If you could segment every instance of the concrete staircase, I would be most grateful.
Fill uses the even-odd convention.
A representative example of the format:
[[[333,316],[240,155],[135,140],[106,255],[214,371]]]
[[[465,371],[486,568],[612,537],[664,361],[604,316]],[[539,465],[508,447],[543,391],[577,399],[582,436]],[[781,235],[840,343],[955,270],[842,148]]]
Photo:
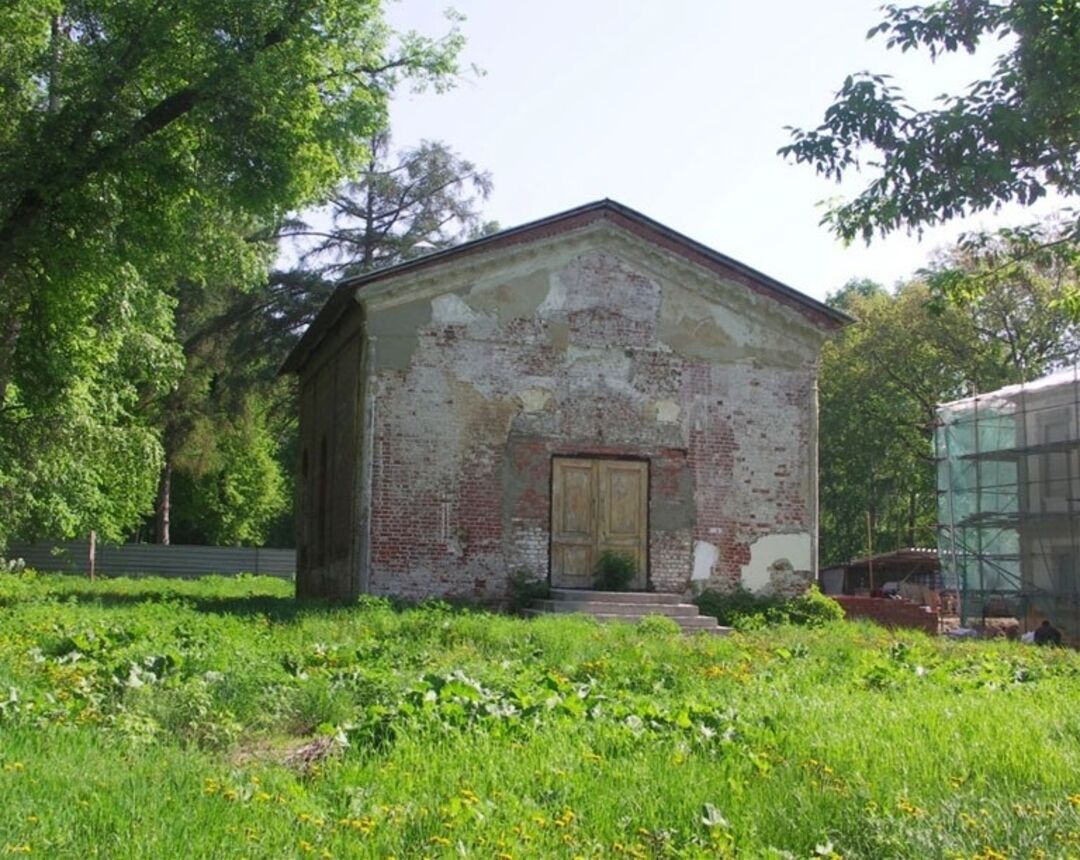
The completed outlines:
[[[649,615],[662,615],[670,618],[677,623],[687,632],[702,630],[718,635],[724,635],[731,632],[731,628],[721,627],[714,617],[701,615],[696,605],[684,602],[681,595],[643,592],[613,592],[571,589],[552,589],[548,598],[533,600],[524,614],[532,616],[554,613],[587,613],[601,620],[613,620],[635,622]]]

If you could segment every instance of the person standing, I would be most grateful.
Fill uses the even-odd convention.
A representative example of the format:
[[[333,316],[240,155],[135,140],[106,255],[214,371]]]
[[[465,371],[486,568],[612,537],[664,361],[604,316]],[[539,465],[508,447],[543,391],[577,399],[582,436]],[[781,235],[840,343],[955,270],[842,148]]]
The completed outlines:
[[[1050,620],[1044,620],[1034,633],[1034,643],[1040,646],[1051,645],[1060,646],[1062,643],[1062,636],[1059,630],[1050,624]]]

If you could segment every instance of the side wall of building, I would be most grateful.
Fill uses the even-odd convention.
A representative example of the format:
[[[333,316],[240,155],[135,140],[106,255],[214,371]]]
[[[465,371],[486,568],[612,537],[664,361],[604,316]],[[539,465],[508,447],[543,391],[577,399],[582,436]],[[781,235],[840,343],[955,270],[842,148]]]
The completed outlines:
[[[696,585],[764,587],[771,579],[813,574],[816,552],[816,362],[822,334],[797,312],[740,284],[729,283],[615,230],[594,230],[569,241],[534,244],[496,263],[441,271],[427,284],[411,284],[405,301],[389,290],[366,299],[372,396],[370,591],[416,597],[436,594],[495,600],[504,596],[507,573],[522,567],[541,577],[548,575],[552,457],[561,454],[649,460],[649,584],[658,591],[682,591]]]
[[[357,481],[361,436],[361,411],[363,367],[362,314],[358,307],[341,320],[300,375],[299,460],[296,491],[297,531],[297,594],[348,600],[361,592],[357,561],[358,501]]]

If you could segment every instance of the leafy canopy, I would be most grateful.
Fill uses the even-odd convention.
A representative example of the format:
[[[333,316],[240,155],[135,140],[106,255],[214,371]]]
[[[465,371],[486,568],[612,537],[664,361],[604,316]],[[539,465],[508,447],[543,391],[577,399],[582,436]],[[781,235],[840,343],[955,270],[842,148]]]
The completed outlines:
[[[305,241],[304,263],[327,276],[350,276],[402,262],[497,230],[497,225],[482,220],[478,208],[489,196],[493,187],[491,175],[458,155],[444,142],[425,140],[416,146],[392,155],[390,132],[382,131],[370,140],[369,159],[360,178],[340,185],[322,211],[312,213],[316,219],[331,222],[325,230],[299,220],[286,224],[280,236]]]
[[[820,381],[821,556],[824,564],[838,563],[867,554],[868,516],[873,552],[934,543],[936,518],[935,467],[932,457],[931,437],[937,403],[1036,377],[1075,360],[1080,349],[1080,325],[1057,297],[1077,290],[1075,275],[1038,256],[1000,266],[1001,248],[980,254],[961,246],[936,259],[930,273],[962,271],[984,277],[982,291],[961,305],[935,303],[931,287],[923,280],[912,281],[891,294],[871,281],[852,281],[828,301],[856,317],[859,322],[823,348]]]
[[[161,458],[160,443],[141,405],[171,388],[183,360],[171,332],[176,283],[253,285],[264,279],[273,247],[251,238],[293,209],[322,199],[342,178],[356,174],[366,159],[368,138],[384,124],[389,93],[404,78],[438,86],[453,80],[461,38],[455,27],[443,40],[390,33],[377,0],[187,0],[183,4],[141,0],[13,0],[0,9],[0,268],[0,544],[12,533],[39,531],[68,534],[93,528],[114,539],[133,524],[133,510],[148,507]]]
[[[273,273],[254,289],[227,284],[179,284],[175,326],[184,350],[184,373],[175,388],[156,405],[164,440],[165,468],[159,490],[154,536],[156,541],[257,543],[271,537],[279,545],[291,544],[289,461],[296,449],[294,378],[278,379],[275,373],[302,331],[309,325],[334,289],[331,278],[392,264],[445,247],[493,227],[481,219],[479,206],[492,189],[492,178],[439,141],[429,141],[392,155],[388,131],[372,135],[368,159],[359,178],[340,183],[326,204],[299,217],[287,219],[267,238],[299,244],[299,267]],[[171,529],[166,525],[165,511],[171,514]]]
[[[1004,46],[990,78],[974,82],[964,94],[943,96],[932,110],[915,110],[889,77],[865,72],[848,76],[817,129],[791,129],[792,142],[779,150],[782,155],[813,166],[817,172],[838,182],[851,170],[871,172],[872,177],[856,198],[830,209],[824,219],[838,236],[849,240],[920,228],[1014,202],[1028,206],[1054,190],[1067,198],[1080,192],[1080,5],[1073,0],[944,0],[932,4],[911,6],[885,5],[883,21],[869,31],[868,37],[885,36],[888,48],[927,50],[931,58],[963,50],[972,53],[990,40]],[[1074,212],[1062,238],[1080,239]]]

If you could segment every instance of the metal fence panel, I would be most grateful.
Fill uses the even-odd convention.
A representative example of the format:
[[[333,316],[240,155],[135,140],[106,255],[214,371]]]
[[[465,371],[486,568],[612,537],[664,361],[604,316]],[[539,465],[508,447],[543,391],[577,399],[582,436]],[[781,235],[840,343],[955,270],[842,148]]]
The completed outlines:
[[[142,544],[106,545],[98,544],[96,548],[96,571],[101,574],[130,576],[147,575],[190,577],[212,574],[233,575],[241,573],[251,573],[293,579],[296,568],[296,551],[291,549]],[[50,572],[89,573],[89,541],[53,541],[30,544],[10,544],[6,553],[6,558],[23,558],[29,568]]]

